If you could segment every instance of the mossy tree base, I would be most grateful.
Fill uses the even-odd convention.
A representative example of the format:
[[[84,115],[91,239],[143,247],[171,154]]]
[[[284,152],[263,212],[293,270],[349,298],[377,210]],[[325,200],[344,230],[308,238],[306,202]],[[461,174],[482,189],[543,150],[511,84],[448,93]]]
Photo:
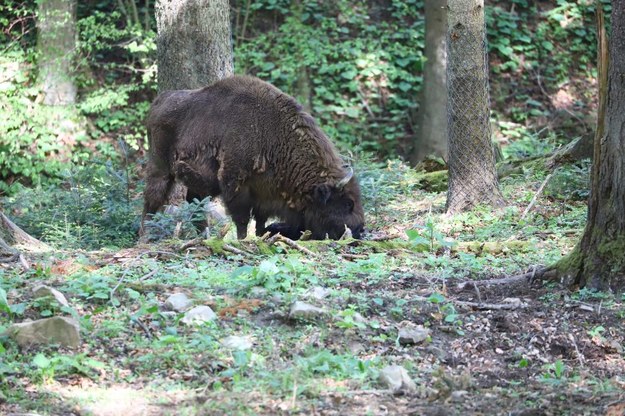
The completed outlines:
[[[599,290],[612,290],[618,292],[625,290],[625,234],[615,239],[611,238],[607,241],[594,244],[585,243],[583,239],[570,254],[560,260],[555,266],[556,273],[555,278],[567,286],[574,289],[581,288],[587,288]]]

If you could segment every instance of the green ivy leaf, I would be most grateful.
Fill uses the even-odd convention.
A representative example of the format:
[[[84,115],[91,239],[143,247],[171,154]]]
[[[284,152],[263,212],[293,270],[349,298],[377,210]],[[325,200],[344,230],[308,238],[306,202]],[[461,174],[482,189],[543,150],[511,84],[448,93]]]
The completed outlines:
[[[33,359],[32,364],[41,369],[45,369],[50,367],[52,361],[47,358],[42,353],[38,353]]]
[[[7,295],[6,291],[2,288],[0,286],[0,311],[4,312],[11,313],[11,310],[9,304],[8,305]]]

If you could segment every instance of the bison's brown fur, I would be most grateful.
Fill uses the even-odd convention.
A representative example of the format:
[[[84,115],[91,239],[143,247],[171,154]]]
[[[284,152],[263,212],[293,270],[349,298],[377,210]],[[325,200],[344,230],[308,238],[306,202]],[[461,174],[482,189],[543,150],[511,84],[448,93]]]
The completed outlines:
[[[150,149],[145,191],[143,220],[149,214],[155,213],[166,201],[175,179],[188,186],[188,199],[220,195],[237,228],[237,238],[245,238],[250,217],[256,219],[256,233],[260,235],[267,230],[280,230],[297,237],[301,231],[310,230],[313,238],[339,238],[348,226],[356,238],[363,232],[364,219],[359,186],[342,161],[332,143],[311,118],[294,99],[273,86],[254,77],[234,76],[217,82],[203,89],[164,92],[155,99],[147,121]],[[278,217],[286,223],[265,228],[265,223],[269,217]]]

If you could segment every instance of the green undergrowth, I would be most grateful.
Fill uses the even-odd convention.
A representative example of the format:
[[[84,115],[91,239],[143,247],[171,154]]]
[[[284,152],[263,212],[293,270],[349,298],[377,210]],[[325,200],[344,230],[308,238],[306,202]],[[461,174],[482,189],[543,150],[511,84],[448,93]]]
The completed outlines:
[[[171,401],[165,392],[182,390],[189,399],[179,406],[180,414],[215,413],[252,414],[273,400],[287,406],[308,406],[333,392],[378,390],[378,374],[385,365],[400,363],[417,379],[429,380],[420,357],[428,347],[398,345],[398,329],[405,321],[443,332],[432,338],[437,342],[460,341],[476,322],[448,291],[460,281],[520,274],[540,265],[553,264],[572,249],[583,228],[586,210],[584,202],[570,195],[576,190],[583,192],[586,181],[554,180],[537,199],[533,209],[520,218],[547,174],[533,165],[503,179],[501,185],[508,206],[499,212],[483,206],[471,212],[449,216],[444,213],[445,193],[421,189],[419,172],[398,161],[377,164],[364,161],[355,167],[362,186],[368,233],[363,240],[272,242],[251,236],[240,242],[231,231],[224,237],[197,238],[191,226],[201,203],[185,206],[175,214],[155,219],[168,238],[150,243],[138,243],[136,234],[140,210],[140,188],[128,183],[135,174],[118,164],[97,163],[70,171],[55,191],[22,189],[3,203],[7,210],[24,229],[56,247],[56,252],[38,255],[27,253],[33,267],[27,272],[18,267],[0,268],[0,334],[12,323],[58,315],[75,316],[82,327],[83,345],[75,352],[53,346],[22,351],[8,337],[0,335],[0,396],[6,404],[42,414],[63,413],[59,403],[81,406],[106,400],[94,391],[88,399],[70,388],[71,383],[87,380],[99,385],[140,386],[146,402]],[[184,325],[182,313],[169,313],[161,305],[174,292],[185,292],[195,305],[209,306],[219,315],[215,321],[197,326]],[[41,283],[55,287],[69,297],[70,307],[60,307],[51,299],[31,299],[31,286]],[[290,319],[291,306],[299,300],[325,309],[324,317],[310,320]],[[225,347],[224,340],[231,336],[244,337],[253,347],[239,350]],[[588,173],[584,163],[562,169],[563,178]],[[189,233],[183,240],[171,238],[172,227],[181,220]],[[538,378],[556,373],[532,361],[527,364]],[[44,394],[51,383],[61,386],[63,397],[53,392]],[[257,404],[252,409],[239,399],[243,395]],[[568,383],[565,372],[557,382]]]

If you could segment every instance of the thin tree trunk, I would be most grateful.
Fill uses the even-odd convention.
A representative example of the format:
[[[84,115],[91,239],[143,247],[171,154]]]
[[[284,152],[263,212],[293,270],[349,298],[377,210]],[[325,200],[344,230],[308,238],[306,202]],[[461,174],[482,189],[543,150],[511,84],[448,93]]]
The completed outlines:
[[[447,17],[446,12],[447,0],[433,0],[425,2],[425,61],[423,89],[421,93],[419,113],[417,119],[419,130],[411,155],[411,163],[414,165],[430,155],[441,157],[446,160],[448,151],[447,134],[447,97],[446,74],[446,37]]]
[[[42,0],[38,3],[37,22],[38,33],[37,46],[39,57],[38,61],[39,77],[39,82],[42,88],[44,96],[44,105],[70,105],[75,103],[77,90],[73,78],[73,62],[76,46],[76,2],[72,0]]]
[[[453,213],[467,210],[480,203],[485,203],[498,206],[503,204],[503,198],[498,186],[490,127],[490,102],[488,88],[488,70],[486,56],[486,44],[484,18],[484,0],[448,0],[447,54],[448,122],[449,154],[449,185],[447,197],[447,212]]]
[[[572,287],[588,287],[597,289],[621,291],[625,289],[625,178],[625,53],[625,0],[612,0],[612,31],[608,56],[602,12],[599,4],[597,12],[598,20],[599,51],[598,66],[600,91],[599,96],[600,100],[599,117],[595,136],[594,153],[587,225],[580,241],[571,254],[558,263],[559,278]]]

